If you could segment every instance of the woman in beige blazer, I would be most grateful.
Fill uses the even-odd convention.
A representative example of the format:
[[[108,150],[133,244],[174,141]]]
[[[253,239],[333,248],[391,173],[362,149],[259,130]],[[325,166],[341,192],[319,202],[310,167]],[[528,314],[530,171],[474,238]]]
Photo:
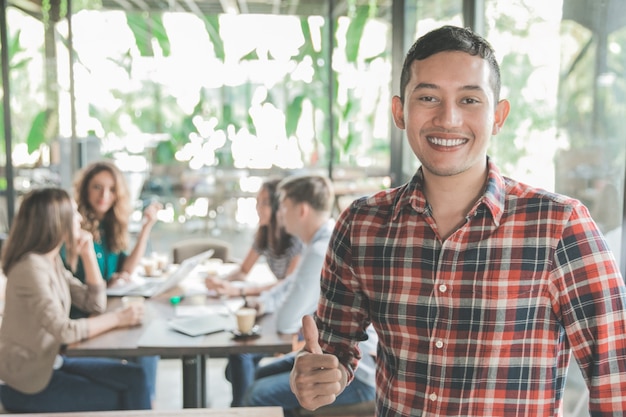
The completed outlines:
[[[61,355],[62,346],[94,336],[114,328],[139,324],[143,316],[143,307],[134,305],[112,312],[103,313],[106,308],[105,284],[98,267],[91,234],[80,228],[81,217],[73,201],[65,190],[53,188],[32,191],[24,197],[7,240],[3,246],[2,268],[7,280],[4,312],[0,332],[0,379],[5,382],[0,387],[0,399],[7,410],[14,412],[51,412],[144,409],[150,408],[150,398],[145,373],[139,365],[106,358],[69,358]],[[65,269],[59,255],[62,243],[81,258],[86,270],[86,279],[84,285]],[[68,317],[72,303],[82,309],[96,314],[91,317],[73,320]]]

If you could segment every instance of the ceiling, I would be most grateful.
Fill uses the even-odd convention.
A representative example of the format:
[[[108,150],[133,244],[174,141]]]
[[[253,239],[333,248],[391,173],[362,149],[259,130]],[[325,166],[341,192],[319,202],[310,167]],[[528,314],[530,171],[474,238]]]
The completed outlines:
[[[199,15],[239,14],[268,14],[309,16],[310,15],[327,15],[331,0],[100,0],[103,10],[116,10],[156,12],[160,11],[179,12],[187,12]],[[19,9],[41,20],[41,0],[9,0],[9,5]],[[334,15],[345,15],[348,11],[348,3],[356,3],[360,5],[368,5],[371,0],[334,0]],[[390,14],[392,0],[377,0],[379,16]],[[51,5],[50,12],[50,18],[53,22],[58,20],[59,0],[49,0]]]

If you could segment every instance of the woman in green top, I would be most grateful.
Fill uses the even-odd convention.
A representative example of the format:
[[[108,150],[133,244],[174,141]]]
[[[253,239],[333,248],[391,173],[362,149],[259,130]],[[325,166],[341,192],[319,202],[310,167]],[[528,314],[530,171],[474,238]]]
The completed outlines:
[[[79,212],[83,217],[82,227],[94,235],[94,245],[103,277],[110,285],[119,279],[128,279],[137,266],[145,253],[151,230],[157,220],[157,212],[161,208],[160,204],[155,203],[148,206],[143,213],[143,223],[132,250],[128,253],[129,241],[128,226],[132,208],[130,203],[130,195],[126,181],[122,173],[113,162],[105,161],[99,161],[89,165],[80,172],[75,183],[75,194]],[[82,266],[78,259],[65,260],[78,277],[82,280]]]
[[[129,239],[128,226],[132,207],[127,183],[122,173],[114,163],[109,161],[97,161],[80,170],[74,185],[78,210],[82,217],[82,228],[92,233],[97,260],[103,277],[109,286],[118,280],[128,280],[145,253],[151,230],[157,220],[157,214],[161,204],[152,204],[146,208],[143,214],[143,223],[132,250],[128,253]],[[151,396],[154,400],[156,381],[156,370],[159,358],[156,356],[132,358],[144,367],[149,380]],[[81,261],[76,257],[67,257],[63,249],[61,255],[66,265],[78,279],[84,282],[85,276]],[[71,317],[85,316],[82,312],[73,307]]]

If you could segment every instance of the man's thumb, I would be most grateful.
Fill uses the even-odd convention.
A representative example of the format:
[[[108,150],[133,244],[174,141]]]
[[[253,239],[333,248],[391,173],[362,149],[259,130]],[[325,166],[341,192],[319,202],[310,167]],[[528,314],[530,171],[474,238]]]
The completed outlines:
[[[302,319],[302,326],[305,343],[303,349],[311,353],[317,354],[321,354],[323,353],[319,343],[319,335],[318,330],[313,317],[309,315],[305,315]]]

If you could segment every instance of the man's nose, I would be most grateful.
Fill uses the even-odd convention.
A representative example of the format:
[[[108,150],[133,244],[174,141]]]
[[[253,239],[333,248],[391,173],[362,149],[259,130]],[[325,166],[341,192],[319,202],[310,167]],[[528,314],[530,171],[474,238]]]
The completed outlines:
[[[456,127],[460,125],[462,121],[462,111],[456,103],[452,101],[445,101],[438,107],[438,111],[435,119],[435,123],[440,126],[448,128],[449,127]]]

